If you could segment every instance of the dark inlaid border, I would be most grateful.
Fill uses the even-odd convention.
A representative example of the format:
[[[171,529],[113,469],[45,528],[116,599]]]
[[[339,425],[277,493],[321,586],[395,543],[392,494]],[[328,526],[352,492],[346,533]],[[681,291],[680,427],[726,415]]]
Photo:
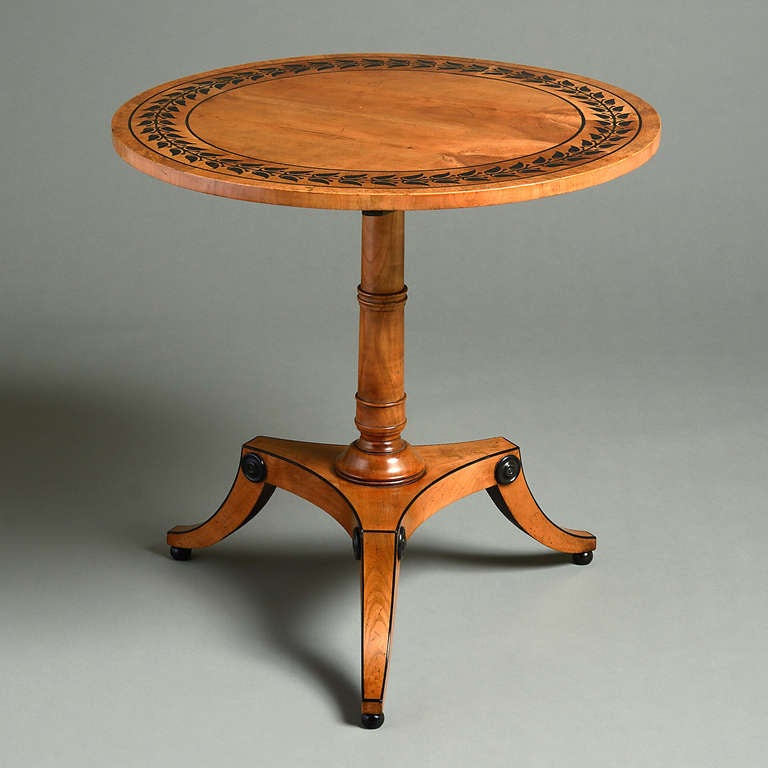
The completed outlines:
[[[193,79],[150,97],[136,107],[129,119],[131,133],[138,142],[152,151],[187,167],[231,177],[256,178],[263,183],[379,188],[462,187],[512,180],[533,179],[604,158],[633,141],[641,129],[641,116],[629,102],[607,90],[568,77],[558,77],[541,70],[503,65],[492,62],[454,60],[436,57],[400,56],[369,57],[357,56],[338,56],[333,58],[296,60],[232,71],[224,74]],[[186,116],[202,101],[213,95],[259,81],[327,72],[390,69],[423,71],[506,80],[549,92],[566,100],[582,113],[582,129],[571,140],[540,153],[493,163],[434,171],[419,170],[391,172],[377,170],[361,171],[316,168],[245,158],[214,147],[193,134],[186,124]]]

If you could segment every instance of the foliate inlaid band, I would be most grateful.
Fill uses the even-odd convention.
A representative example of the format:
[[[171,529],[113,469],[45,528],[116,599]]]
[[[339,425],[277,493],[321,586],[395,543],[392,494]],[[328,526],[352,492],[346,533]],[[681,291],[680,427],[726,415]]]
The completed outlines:
[[[148,97],[135,108],[129,119],[131,133],[138,142],[154,153],[184,166],[231,178],[253,178],[282,185],[315,185],[344,188],[393,188],[397,189],[469,187],[513,180],[534,180],[609,156],[634,140],[641,128],[640,115],[633,105],[607,88],[545,71],[488,61],[400,55],[375,57],[340,55],[335,57],[298,59],[237,69],[219,74],[194,77]],[[351,71],[410,70],[437,73],[441,75],[486,78],[510,82],[557,95],[565,100],[582,115],[582,127],[567,142],[537,153],[479,165],[471,165],[432,171],[418,168],[404,171],[356,170],[310,167],[235,154],[210,144],[192,131],[187,116],[199,103],[220,93],[256,83],[319,73]]]

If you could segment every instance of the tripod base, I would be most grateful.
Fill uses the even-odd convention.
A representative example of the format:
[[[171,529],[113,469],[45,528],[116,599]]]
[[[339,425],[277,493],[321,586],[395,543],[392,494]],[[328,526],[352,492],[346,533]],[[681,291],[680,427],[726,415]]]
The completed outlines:
[[[596,545],[596,538],[588,532],[559,527],[544,514],[529,491],[522,469],[519,448],[504,438],[440,445],[418,446],[415,450],[426,466],[422,475],[405,483],[384,485],[346,479],[337,474],[337,458],[346,452],[348,446],[308,443],[259,436],[243,445],[240,468],[229,494],[218,510],[202,524],[174,526],[166,536],[174,559],[187,559],[191,550],[215,544],[252,519],[267,502],[276,488],[287,490],[321,508],[337,521],[352,538],[355,555],[360,561],[362,615],[362,722],[365,728],[378,728],[383,722],[383,704],[400,564],[408,537],[429,517],[447,505],[477,491],[486,490],[502,513],[524,532],[551,549],[574,555],[574,563],[587,564]]]

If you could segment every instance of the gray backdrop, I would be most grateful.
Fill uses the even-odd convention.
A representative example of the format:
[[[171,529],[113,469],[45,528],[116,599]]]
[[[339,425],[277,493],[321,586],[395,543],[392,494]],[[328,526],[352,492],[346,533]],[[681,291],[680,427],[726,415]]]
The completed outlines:
[[[763,0],[611,0],[514,2],[157,0],[4,1],[0,10],[2,117],[0,208],[0,590],[0,763],[9,766],[313,765],[494,766],[759,766],[765,754],[766,636],[766,278],[764,43],[768,14]],[[437,443],[503,434],[521,445],[533,491],[554,520],[596,532],[600,547],[591,568],[576,568],[517,532],[478,494],[441,512],[414,536],[403,566],[385,726],[374,734],[357,729],[359,635],[357,566],[339,526],[303,501],[279,492],[256,522],[186,565],[167,558],[164,529],[206,517],[230,487],[241,443],[256,433],[338,443],[353,439],[359,214],[256,206],[180,190],[143,176],[120,161],[110,147],[111,112],[138,91],[184,74],[271,57],[358,50],[424,52],[493,58],[571,71],[621,85],[653,103],[665,121],[662,149],[650,163],[629,176],[583,192],[512,206],[407,216],[409,439]]]

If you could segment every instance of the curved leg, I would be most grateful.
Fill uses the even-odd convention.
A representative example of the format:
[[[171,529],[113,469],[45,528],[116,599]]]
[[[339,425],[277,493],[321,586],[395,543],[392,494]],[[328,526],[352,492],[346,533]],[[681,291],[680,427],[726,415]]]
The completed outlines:
[[[355,528],[361,525],[355,506],[340,488],[340,483],[333,468],[333,462],[345,446],[337,445],[317,444],[263,437],[257,437],[245,444],[244,450],[259,458],[264,464],[267,478],[271,484],[307,500],[327,513],[341,525],[351,536]]]
[[[510,482],[500,482],[497,472],[497,484],[486,489],[489,495],[503,515],[523,531],[547,547],[562,552],[578,555],[593,551],[596,547],[596,537],[589,532],[569,529],[561,527],[548,518],[538,505],[528,486],[518,459],[518,472]],[[592,559],[582,558],[582,565]]]
[[[171,546],[174,559],[188,559],[188,550],[213,545],[232,533],[253,518],[265,505],[276,488],[264,481],[254,482],[248,479],[241,468],[228,495],[217,511],[208,519],[201,523],[190,525],[177,525],[167,533],[167,543]]]
[[[399,571],[398,537],[396,531],[363,531],[361,535],[361,607],[362,629],[362,691],[361,722],[363,727],[371,729],[380,727],[384,723],[383,703],[388,667]]]

